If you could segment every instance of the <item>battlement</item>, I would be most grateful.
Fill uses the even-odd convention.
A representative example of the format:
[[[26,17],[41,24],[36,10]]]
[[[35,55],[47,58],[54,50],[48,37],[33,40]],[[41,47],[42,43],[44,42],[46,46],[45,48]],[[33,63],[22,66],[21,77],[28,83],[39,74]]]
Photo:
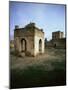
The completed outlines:
[[[52,39],[59,39],[63,38],[63,32],[59,31],[55,31],[57,32],[52,32]]]

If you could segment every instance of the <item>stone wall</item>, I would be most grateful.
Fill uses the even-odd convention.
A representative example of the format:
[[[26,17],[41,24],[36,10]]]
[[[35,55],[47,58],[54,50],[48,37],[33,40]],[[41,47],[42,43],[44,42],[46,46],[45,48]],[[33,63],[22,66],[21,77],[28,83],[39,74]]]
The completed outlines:
[[[62,39],[57,39],[53,40],[55,39],[49,41],[46,43],[46,47],[50,47],[59,48],[66,48],[66,38],[60,38]]]
[[[53,46],[57,48],[66,48],[66,38],[64,38],[60,39],[51,41],[53,42]]]

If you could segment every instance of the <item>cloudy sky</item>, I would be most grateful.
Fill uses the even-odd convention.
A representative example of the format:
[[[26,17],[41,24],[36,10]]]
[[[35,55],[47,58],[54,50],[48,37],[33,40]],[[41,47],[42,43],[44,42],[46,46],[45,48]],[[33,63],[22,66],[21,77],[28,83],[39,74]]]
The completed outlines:
[[[19,27],[23,27],[29,23],[32,22],[36,23],[36,26],[40,28],[43,28],[43,30],[45,33],[45,39],[46,37],[49,41],[52,37],[52,32],[56,31],[60,31],[59,30],[64,32],[64,37],[65,35],[65,5],[51,4],[44,4],[40,3],[42,4],[36,3],[32,3],[18,2],[10,2],[9,7],[9,12],[10,16],[9,14],[10,18],[9,16],[10,20],[10,39],[13,39],[14,33],[14,31],[15,25],[19,25]]]

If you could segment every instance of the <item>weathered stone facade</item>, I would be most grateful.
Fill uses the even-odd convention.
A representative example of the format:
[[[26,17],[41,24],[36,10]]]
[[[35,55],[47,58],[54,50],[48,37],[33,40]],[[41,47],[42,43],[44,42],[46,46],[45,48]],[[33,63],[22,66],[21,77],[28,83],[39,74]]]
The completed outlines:
[[[66,38],[63,37],[63,32],[59,31],[55,31],[57,32],[52,32],[52,40],[48,41],[46,44],[47,48],[48,47],[61,48],[66,48]]]
[[[60,39],[63,38],[63,32],[59,31],[55,31],[57,32],[52,32],[52,40]]]
[[[14,41],[15,51],[16,51],[22,54],[23,55],[30,55],[35,56],[40,53],[44,53],[44,34],[43,30],[36,27],[35,24],[36,23],[29,23],[29,24],[24,27],[25,28],[20,28],[17,26],[15,26],[14,35]]]
[[[52,40],[53,47],[62,48],[66,48],[66,38],[60,38],[62,39]]]

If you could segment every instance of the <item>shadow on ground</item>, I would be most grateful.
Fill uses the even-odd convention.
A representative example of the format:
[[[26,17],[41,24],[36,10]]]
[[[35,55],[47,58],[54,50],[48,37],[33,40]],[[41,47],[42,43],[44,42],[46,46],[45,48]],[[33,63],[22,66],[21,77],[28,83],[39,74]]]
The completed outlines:
[[[19,67],[11,68],[10,69],[10,88],[26,88],[35,87],[39,87],[54,86],[61,86],[66,85],[66,65],[65,54],[65,50],[61,50],[63,49],[59,50],[55,49],[56,50],[50,50],[49,48],[49,52],[47,49],[46,54],[48,53],[50,56],[55,56],[55,58],[46,58],[50,60],[46,60],[45,56],[43,60],[41,58],[40,63],[39,63],[38,59],[36,63],[30,64],[30,63],[29,61],[28,66],[23,58],[21,61],[20,59],[20,66]],[[10,66],[18,64],[19,62],[18,63],[19,60],[18,60],[14,58],[14,59],[11,59],[14,61],[10,64],[12,65]],[[26,67],[24,69],[22,64],[22,66],[21,67],[21,63],[24,64],[25,64]],[[14,60],[15,59],[15,62]],[[20,67],[22,68],[19,68]]]
[[[61,68],[61,63],[54,63],[52,64],[57,66],[57,65],[59,66],[54,68],[54,70],[50,71],[45,71],[43,68],[42,70],[40,65],[39,67],[41,68],[38,68],[38,66],[35,66],[29,67],[24,70],[17,70],[19,69],[15,70],[17,69],[11,71],[11,80],[10,78],[11,82],[10,85],[11,87],[9,88],[22,88],[35,87],[50,86],[55,86],[66,85],[66,73],[65,69],[61,69],[57,68],[60,66]]]

